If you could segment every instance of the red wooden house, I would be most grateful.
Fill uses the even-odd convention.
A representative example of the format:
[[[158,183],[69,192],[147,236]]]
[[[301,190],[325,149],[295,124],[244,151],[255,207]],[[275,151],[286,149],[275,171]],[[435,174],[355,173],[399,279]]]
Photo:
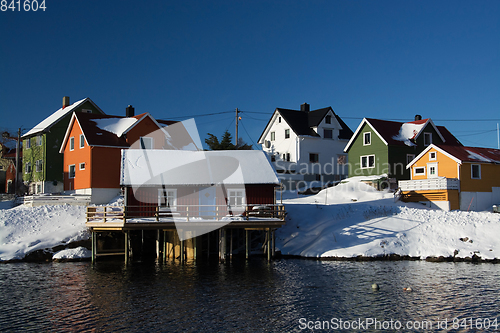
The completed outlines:
[[[133,114],[133,108],[129,106],[127,110],[128,117],[83,113],[74,113],[71,119],[59,152],[64,154],[64,190],[66,194],[82,194],[91,195],[91,203],[106,203],[120,193],[120,168],[121,150],[133,147],[147,149],[164,149],[166,133],[163,129],[164,125],[157,122],[148,112],[135,116]]]

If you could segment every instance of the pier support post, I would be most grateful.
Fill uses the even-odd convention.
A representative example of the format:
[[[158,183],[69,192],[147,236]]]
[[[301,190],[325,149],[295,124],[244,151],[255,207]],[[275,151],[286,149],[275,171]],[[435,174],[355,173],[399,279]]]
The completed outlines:
[[[275,231],[273,228],[272,233],[272,257],[274,260],[275,256],[275,242],[276,234],[275,236]]]
[[[267,258],[269,262],[271,259],[271,228],[268,228],[267,231],[267,247],[266,245],[267,251]]]
[[[124,231],[125,243],[125,248],[124,255],[125,263],[127,266],[129,259],[129,231]]]
[[[167,233],[164,229],[163,234],[163,263],[166,263],[167,257],[167,236],[166,238]]]
[[[180,243],[180,263],[183,264],[184,264],[185,258],[184,259],[185,254],[184,251],[185,253],[184,245],[184,243],[185,245],[184,240],[181,240]]]
[[[246,259],[249,259],[250,251],[250,235],[249,237],[250,231],[246,229],[245,230],[245,247]]]
[[[96,232],[92,231],[91,234],[91,260],[92,264],[95,263],[96,257],[96,245],[97,247],[96,240]]]

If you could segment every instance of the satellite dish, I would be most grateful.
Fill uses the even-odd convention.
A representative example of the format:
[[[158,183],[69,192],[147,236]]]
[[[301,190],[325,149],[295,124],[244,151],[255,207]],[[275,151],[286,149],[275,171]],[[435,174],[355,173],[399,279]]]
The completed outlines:
[[[271,144],[272,143],[268,140],[265,141],[265,146],[266,148],[270,148]]]

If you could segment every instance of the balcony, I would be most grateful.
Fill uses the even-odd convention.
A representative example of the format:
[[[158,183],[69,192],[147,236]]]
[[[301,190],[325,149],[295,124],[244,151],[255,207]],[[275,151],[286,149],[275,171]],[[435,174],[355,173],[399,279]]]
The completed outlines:
[[[399,181],[399,187],[402,192],[415,191],[443,190],[460,190],[460,183],[459,179],[453,178],[448,178],[440,177],[436,178],[417,180]]]

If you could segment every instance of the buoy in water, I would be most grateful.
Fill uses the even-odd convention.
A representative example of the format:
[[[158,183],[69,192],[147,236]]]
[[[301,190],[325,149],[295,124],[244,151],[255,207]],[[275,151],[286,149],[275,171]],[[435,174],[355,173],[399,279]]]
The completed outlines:
[[[402,289],[407,292],[412,292],[412,288],[411,287],[407,287],[407,288]]]
[[[379,290],[380,289],[378,285],[379,284],[373,283],[372,285],[372,289],[375,290]]]

